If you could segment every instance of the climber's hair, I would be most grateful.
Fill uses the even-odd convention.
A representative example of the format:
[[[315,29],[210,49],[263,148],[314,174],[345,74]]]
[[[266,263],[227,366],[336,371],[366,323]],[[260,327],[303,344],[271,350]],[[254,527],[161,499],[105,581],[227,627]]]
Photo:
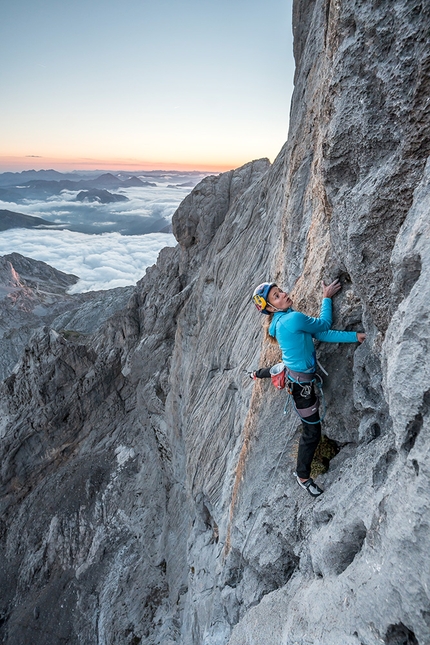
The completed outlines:
[[[278,345],[276,338],[269,333],[269,328],[271,324],[273,317],[273,313],[269,313],[271,314],[264,316],[263,325],[265,336],[265,340],[272,344],[277,345]]]

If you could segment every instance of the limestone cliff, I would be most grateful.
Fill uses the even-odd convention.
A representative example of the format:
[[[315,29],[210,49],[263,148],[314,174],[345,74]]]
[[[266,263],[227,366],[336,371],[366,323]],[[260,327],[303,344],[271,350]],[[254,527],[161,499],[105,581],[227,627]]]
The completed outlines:
[[[302,0],[294,4],[293,21],[297,67],[288,141],[272,166],[264,159],[200,183],[179,207],[172,224],[179,245],[164,250],[135,289],[129,303],[83,342],[65,338],[45,326],[34,336],[1,392],[1,578],[0,634],[7,645],[58,643],[180,645],[366,645],[427,644],[430,640],[429,478],[429,380],[428,341],[430,266],[428,210],[430,206],[428,3],[415,0],[361,3],[350,0]],[[362,347],[321,345],[317,351],[327,372],[325,433],[336,443],[336,455],[318,481],[326,492],[316,501],[306,496],[291,476],[298,436],[297,419],[282,414],[285,399],[266,382],[253,383],[244,371],[277,360],[277,353],[264,344],[259,318],[249,299],[256,283],[270,277],[292,290],[297,308],[312,314],[318,313],[321,280],[340,276],[344,289],[335,299],[335,328],[365,329],[368,337]]]

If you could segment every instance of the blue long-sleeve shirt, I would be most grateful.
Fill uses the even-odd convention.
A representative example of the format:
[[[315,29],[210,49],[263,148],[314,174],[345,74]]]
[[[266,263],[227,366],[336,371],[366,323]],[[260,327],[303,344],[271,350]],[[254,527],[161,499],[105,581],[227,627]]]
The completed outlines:
[[[269,330],[269,334],[275,337],[281,347],[283,363],[292,370],[299,372],[313,372],[316,368],[316,358],[313,338],[321,341],[337,343],[344,342],[357,342],[357,332],[339,331],[330,329],[332,322],[332,302],[330,298],[323,298],[319,318],[310,317],[291,308],[286,311],[275,312]]]

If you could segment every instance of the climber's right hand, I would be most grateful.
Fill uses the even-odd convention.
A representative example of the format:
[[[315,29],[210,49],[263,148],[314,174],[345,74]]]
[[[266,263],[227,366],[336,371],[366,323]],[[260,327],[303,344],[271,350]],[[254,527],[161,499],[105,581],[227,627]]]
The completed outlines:
[[[330,298],[334,295],[340,290],[342,285],[340,283],[338,279],[336,279],[329,285],[325,285],[325,281],[322,281],[323,297],[326,298]]]

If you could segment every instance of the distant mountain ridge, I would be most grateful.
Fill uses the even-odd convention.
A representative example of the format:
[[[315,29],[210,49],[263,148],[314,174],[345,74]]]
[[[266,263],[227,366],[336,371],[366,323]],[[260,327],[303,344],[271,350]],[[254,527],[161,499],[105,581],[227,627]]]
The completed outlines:
[[[99,234],[117,232],[123,235],[143,235],[150,233],[171,231],[170,218],[185,186],[189,189],[205,174],[199,172],[149,171],[142,176],[121,171],[104,172],[90,171],[63,173],[52,170],[30,170],[17,173],[0,173],[0,207],[10,211],[1,229],[43,227],[45,223],[41,219],[31,220],[23,216],[23,211],[29,216],[42,217],[52,223],[50,227],[65,228],[71,231],[88,234]],[[163,192],[163,200],[158,200],[161,192],[167,190],[167,184],[172,180],[178,184],[174,187],[179,197],[173,196],[171,189],[168,198]],[[124,206],[127,202],[135,207]]]
[[[0,212],[0,231],[4,231],[13,228],[49,228],[58,227],[58,224],[50,222],[41,218],[15,212],[9,210],[1,209]]]
[[[74,177],[72,173],[65,174],[52,169],[46,170],[32,170],[34,169],[17,172],[10,172],[0,173],[0,186],[16,185],[17,179],[19,184],[23,181],[29,181],[34,179],[55,180],[66,179],[68,178],[73,179]]]
[[[101,178],[110,176],[121,182],[123,186],[139,186],[141,181],[145,184],[146,179],[150,183],[157,181],[163,182],[173,180],[180,182],[185,182],[192,186],[196,185],[199,181],[209,174],[201,171],[181,171],[173,170],[169,171],[161,170],[147,170],[135,171],[131,174],[123,171],[111,171],[105,172],[101,171],[76,170],[64,173],[53,169],[41,170],[36,170],[32,169],[19,172],[14,172],[8,171],[0,174],[0,187],[13,187],[25,185],[32,181],[64,181],[66,180],[74,182],[85,181],[93,181]]]
[[[41,218],[6,210],[0,210],[0,232],[12,229],[63,229],[75,232],[91,234],[92,233],[113,232],[118,229],[117,222],[109,222],[105,223],[96,221],[96,224],[89,222],[49,222]],[[156,215],[143,217],[135,215],[122,215],[122,227],[120,231],[123,235],[144,235],[150,233],[171,233],[171,224],[166,218]],[[105,204],[120,201],[128,201],[127,197],[120,195],[113,195],[107,191],[94,191],[83,191],[76,198],[83,203],[94,201]],[[90,198],[87,197],[90,192]]]
[[[12,188],[25,187],[53,189],[61,189],[78,190],[83,187],[104,188],[135,187],[154,187],[158,184],[152,182],[143,181],[135,175],[130,176],[124,180],[111,173],[104,173],[95,178],[91,179],[76,178],[72,173],[64,174],[54,170],[42,171],[35,171],[31,170],[20,173],[14,173],[8,172],[0,174],[0,186],[4,188],[8,187]]]
[[[21,184],[20,187],[26,187],[39,190],[53,194],[61,192],[63,190],[78,190],[86,188],[107,189],[114,189],[130,187],[156,187],[156,183],[142,181],[138,177],[134,176],[125,181],[121,180],[110,173],[105,173],[97,178],[88,180],[82,180],[74,181],[67,179],[54,180],[36,179],[32,179]],[[17,186],[11,186],[14,188],[20,188]]]
[[[84,190],[78,193],[76,197],[76,201],[84,201],[100,203],[104,204],[111,203],[129,201],[125,195],[117,194],[110,193],[108,190],[92,188],[93,189]]]

